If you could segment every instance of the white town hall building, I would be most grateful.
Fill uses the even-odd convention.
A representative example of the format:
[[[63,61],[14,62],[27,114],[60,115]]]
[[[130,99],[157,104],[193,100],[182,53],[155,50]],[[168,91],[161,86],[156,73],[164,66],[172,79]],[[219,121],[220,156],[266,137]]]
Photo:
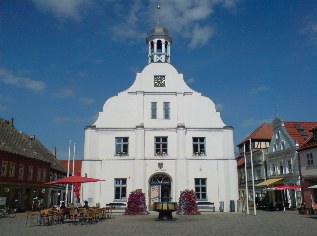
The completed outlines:
[[[152,203],[156,201],[170,201],[177,202],[181,191],[192,188],[196,193],[198,201],[214,202],[217,211],[222,200],[224,203],[224,211],[229,211],[231,201],[238,202],[238,192],[237,167],[234,155],[233,128],[224,124],[212,100],[191,89],[185,82],[182,75],[170,64],[170,52],[172,40],[165,28],[158,24],[152,31],[146,40],[148,47],[148,64],[141,73],[137,73],[135,81],[131,87],[106,101],[95,123],[85,128],[84,159],[82,163],[82,173],[89,176],[106,180],[101,182],[84,184],[82,191],[82,200],[87,200],[91,206],[97,204],[104,207],[106,203],[121,202],[126,203],[130,192],[139,188],[146,194],[147,206],[151,209]]]

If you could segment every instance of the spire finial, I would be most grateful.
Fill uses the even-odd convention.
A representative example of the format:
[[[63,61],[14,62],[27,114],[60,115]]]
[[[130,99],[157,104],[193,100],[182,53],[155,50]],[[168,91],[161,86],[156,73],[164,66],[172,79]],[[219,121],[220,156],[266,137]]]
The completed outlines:
[[[157,14],[158,20],[157,24],[160,25],[160,8],[159,1],[157,0]]]
[[[277,118],[278,116],[278,108],[277,104],[275,104],[276,116]]]

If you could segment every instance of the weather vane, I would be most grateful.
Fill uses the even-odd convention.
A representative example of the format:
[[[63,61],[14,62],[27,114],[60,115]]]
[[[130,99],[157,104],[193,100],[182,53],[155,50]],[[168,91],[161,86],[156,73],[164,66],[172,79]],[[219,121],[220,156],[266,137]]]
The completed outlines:
[[[158,25],[160,25],[160,8],[159,1],[157,1],[157,9],[158,21]]]
[[[278,116],[278,108],[277,104],[275,104],[276,116],[277,118]]]

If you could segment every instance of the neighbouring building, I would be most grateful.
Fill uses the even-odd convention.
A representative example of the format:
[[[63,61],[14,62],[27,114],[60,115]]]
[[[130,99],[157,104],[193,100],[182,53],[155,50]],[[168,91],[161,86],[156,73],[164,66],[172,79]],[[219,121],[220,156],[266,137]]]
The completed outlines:
[[[221,202],[224,202],[224,211],[234,210],[238,197],[237,164],[234,155],[233,128],[224,123],[212,100],[191,89],[185,82],[182,75],[170,64],[171,46],[172,40],[166,28],[158,24],[151,32],[146,41],[148,49],[148,63],[141,73],[137,73],[136,78],[131,87],[106,101],[96,121],[85,128],[84,159],[82,163],[82,173],[86,173],[88,177],[93,177],[107,180],[96,183],[83,184],[83,200],[88,200],[91,206],[99,203],[102,207],[111,202],[127,203],[128,193],[136,189],[141,189],[146,195],[148,207],[151,209],[153,202],[162,201],[172,201],[177,202],[181,191],[187,189],[193,189],[196,193],[198,201],[213,202],[218,210]]]
[[[309,189],[310,186],[317,185],[317,125],[310,130],[312,134],[298,150],[300,161],[302,184],[303,197],[306,209],[317,209],[317,189]]]
[[[254,178],[254,184],[256,185],[266,180],[266,162],[268,150],[273,132],[273,128],[271,124],[265,123],[260,126],[237,145],[239,149],[239,156],[237,157],[238,169],[239,183],[239,187],[240,205],[242,206],[246,206],[246,182],[245,169],[247,174],[247,181],[249,202],[253,202],[252,174],[251,161],[251,156],[252,154],[252,159]],[[255,199],[256,203],[262,200],[265,196],[265,191],[263,191],[263,187],[255,187]],[[244,207],[240,207],[241,210],[244,210]],[[244,167],[246,162],[246,168]]]
[[[317,125],[317,122],[305,122],[283,121],[276,117],[273,121],[273,133],[268,153],[267,168],[267,175],[270,182],[268,186],[273,186],[281,181],[283,186],[301,186],[300,177],[300,172],[297,149],[305,143],[305,142],[312,133],[310,130]],[[274,203],[281,202],[284,198],[286,203],[290,208],[295,207],[300,207],[302,200],[301,188],[297,189],[293,189],[282,191],[270,191],[268,195],[269,197],[268,201]]]
[[[17,199],[18,203],[18,207],[22,210],[31,210],[32,208],[45,207],[58,202],[65,192],[65,187],[61,186],[50,186],[42,185],[46,182],[66,176],[66,170],[53,154],[48,150],[44,146],[40,141],[35,138],[35,135],[28,135],[18,130],[14,127],[13,118],[8,121],[0,118],[0,163],[1,167],[0,176],[0,206],[7,206],[12,207]]]

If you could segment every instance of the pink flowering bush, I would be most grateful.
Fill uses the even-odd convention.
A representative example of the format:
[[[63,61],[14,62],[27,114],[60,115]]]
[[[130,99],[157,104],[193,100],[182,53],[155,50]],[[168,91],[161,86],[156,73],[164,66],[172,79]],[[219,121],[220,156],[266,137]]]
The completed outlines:
[[[124,215],[145,215],[149,214],[148,210],[147,212],[146,199],[145,195],[140,188],[136,190],[131,192],[129,195],[127,206]]]
[[[196,194],[193,190],[185,189],[185,190],[180,192],[180,195],[178,205],[178,209],[177,214],[182,215],[195,215],[200,214],[198,210],[196,201],[197,199]]]

